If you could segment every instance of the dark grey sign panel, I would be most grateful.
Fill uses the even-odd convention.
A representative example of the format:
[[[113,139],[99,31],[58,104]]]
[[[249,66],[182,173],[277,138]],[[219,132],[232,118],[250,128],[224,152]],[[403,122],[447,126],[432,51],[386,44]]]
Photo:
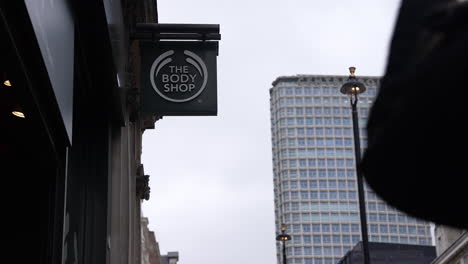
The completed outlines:
[[[25,2],[43,58],[59,108],[70,143],[72,139],[73,98],[74,45],[74,23],[69,2],[65,0],[54,1],[40,0],[26,0]]]
[[[188,41],[161,41],[159,42],[140,42],[142,68],[141,79],[142,91],[141,100],[143,112],[171,116],[200,116],[217,115],[217,65],[216,61],[218,53],[218,42]]]

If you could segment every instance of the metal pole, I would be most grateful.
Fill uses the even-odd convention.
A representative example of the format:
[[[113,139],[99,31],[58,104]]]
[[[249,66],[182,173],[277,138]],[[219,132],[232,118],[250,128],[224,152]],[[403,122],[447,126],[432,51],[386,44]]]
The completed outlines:
[[[352,108],[352,115],[354,138],[355,154],[356,164],[356,168],[358,191],[360,220],[361,226],[362,241],[364,260],[364,264],[370,264],[370,260],[368,242],[368,233],[367,226],[366,209],[363,179],[360,169],[358,165],[361,160],[361,154],[360,141],[357,107],[358,97],[356,91],[354,94],[354,102],[351,96],[350,100]]]
[[[286,248],[285,245],[286,241],[281,242],[283,243],[283,264],[287,264],[286,252]]]

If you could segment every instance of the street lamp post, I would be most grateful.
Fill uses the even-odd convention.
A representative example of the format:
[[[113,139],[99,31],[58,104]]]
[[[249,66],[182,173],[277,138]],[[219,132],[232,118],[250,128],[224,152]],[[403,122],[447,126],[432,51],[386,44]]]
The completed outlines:
[[[366,88],[364,84],[358,81],[355,76],[356,67],[349,67],[350,75],[347,82],[341,87],[340,92],[349,96],[352,109],[352,115],[354,138],[355,153],[357,178],[358,194],[359,201],[360,217],[362,240],[363,251],[364,259],[364,264],[370,264],[369,248],[368,243],[368,232],[367,227],[366,208],[364,192],[364,184],[362,175],[358,164],[360,163],[361,159],[361,154],[358,118],[357,108],[358,98],[358,94],[365,92]]]
[[[276,238],[277,241],[281,241],[282,242],[283,258],[283,264],[287,264],[286,251],[286,241],[287,241],[291,240],[291,236],[286,233],[286,226],[285,224],[281,224],[281,232]]]

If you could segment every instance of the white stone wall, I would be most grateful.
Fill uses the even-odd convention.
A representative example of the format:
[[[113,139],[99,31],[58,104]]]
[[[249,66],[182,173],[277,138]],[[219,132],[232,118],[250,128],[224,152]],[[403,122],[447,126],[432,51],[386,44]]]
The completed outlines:
[[[435,230],[436,240],[436,244],[437,258],[431,264],[468,264],[468,231],[464,230],[455,229],[450,227],[444,226],[437,226]]]
[[[438,225],[435,229],[436,250],[437,256],[439,256],[445,251],[463,234],[464,230],[454,228],[446,226]],[[465,263],[460,263],[463,264]]]

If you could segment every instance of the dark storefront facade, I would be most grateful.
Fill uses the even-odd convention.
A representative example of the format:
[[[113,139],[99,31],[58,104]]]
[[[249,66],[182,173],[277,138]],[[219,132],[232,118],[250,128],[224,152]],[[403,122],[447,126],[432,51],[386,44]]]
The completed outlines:
[[[148,180],[141,163],[142,135],[145,129],[153,128],[158,116],[150,114],[141,114],[139,110],[139,59],[138,42],[129,40],[137,23],[157,23],[156,0],[126,0],[120,1],[102,0],[66,1],[24,0],[24,1],[0,1],[0,77],[0,119],[2,126],[0,137],[0,156],[3,180],[2,203],[4,223],[2,240],[5,245],[3,258],[22,263],[140,263],[140,231],[141,201],[149,198]]]

